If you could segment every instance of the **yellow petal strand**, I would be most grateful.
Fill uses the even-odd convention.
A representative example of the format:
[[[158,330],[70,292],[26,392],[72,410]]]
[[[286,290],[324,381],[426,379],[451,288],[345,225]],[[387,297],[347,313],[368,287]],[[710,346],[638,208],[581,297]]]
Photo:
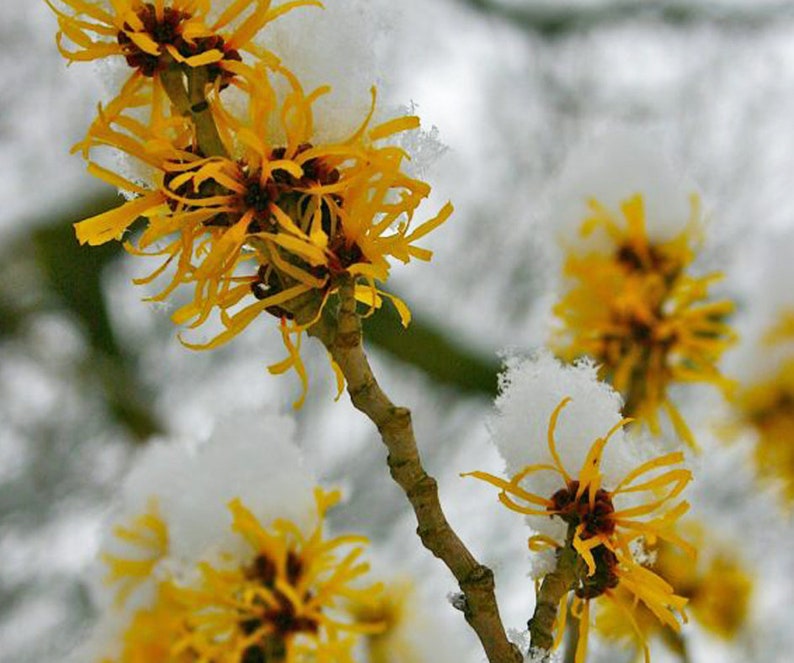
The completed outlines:
[[[497,487],[508,493],[512,494],[530,503],[537,504],[546,507],[551,506],[551,501],[529,492],[522,489],[510,482],[486,472],[480,471],[474,471],[466,473],[461,473],[460,477],[473,477],[479,479]],[[547,515],[546,510],[542,514]]]
[[[310,238],[295,223],[290,216],[285,213],[280,207],[274,205],[272,208],[272,214],[283,228],[296,236],[308,242]]]
[[[316,277],[308,272],[294,265],[282,258],[277,248],[268,251],[268,256],[277,270],[291,277],[297,281],[305,285],[318,290],[322,289],[327,283],[328,277],[320,278]]]
[[[400,317],[401,323],[404,328],[408,327],[411,321],[411,312],[407,305],[398,297],[382,290],[377,290],[377,294],[390,300],[395,307]]]
[[[280,170],[288,173],[297,179],[303,178],[304,173],[303,168],[294,161],[287,159],[279,159],[268,162],[263,168],[263,178],[268,176],[274,171]]]
[[[150,209],[159,205],[164,201],[160,192],[153,192],[128,202],[117,208],[73,224],[79,244],[88,244],[94,246],[103,244],[114,239],[120,238],[124,231],[138,218]]]
[[[175,47],[169,45],[167,49],[174,59],[192,68],[206,66],[217,63],[223,60],[224,56],[220,50],[216,49],[207,50],[199,54],[187,57],[182,56]]]
[[[233,259],[244,243],[250,218],[248,215],[244,215],[235,225],[228,229],[224,233],[216,243],[209,254],[195,272],[197,278],[219,278],[232,268]]]
[[[421,123],[417,116],[406,116],[404,117],[396,118],[383,123],[371,129],[368,134],[371,140],[375,141],[397,133],[419,128]]]
[[[657,510],[672,498],[665,496],[664,498],[645,504],[621,510],[612,515],[613,518],[621,520],[621,524],[623,524],[623,519],[646,515],[652,513]]]
[[[310,289],[303,285],[298,285],[267,298],[256,302],[243,309],[230,318],[229,328],[207,343],[195,344],[184,341],[180,335],[180,341],[184,346],[194,350],[203,350],[212,349],[225,343],[245,329],[264,309],[284,303],[305,292]]]
[[[673,425],[676,434],[694,451],[699,451],[699,447],[695,439],[693,434],[678,410],[671,401],[665,400],[663,405]],[[702,375],[698,375],[698,380],[702,380]]]
[[[546,464],[532,464],[526,466],[519,472],[510,479],[510,484],[517,487],[526,476],[538,471],[551,471],[559,473],[557,466]]]
[[[329,360],[336,379],[337,393],[335,397],[335,401],[339,400],[344,392],[346,383],[344,374],[337,362],[333,359],[332,355],[328,353]]]
[[[324,6],[320,0],[292,0],[292,1],[284,3],[275,8],[270,10],[267,15],[267,23],[271,22],[280,16],[298,7],[315,7],[324,8]]]
[[[89,162],[87,169],[88,173],[120,189],[131,192],[143,195],[151,192],[151,190],[140,187],[127,179],[93,162]]]
[[[547,509],[540,509],[523,506],[510,498],[506,492],[502,492],[497,495],[499,500],[506,508],[525,515],[544,516],[549,516],[550,514]]]
[[[607,442],[607,438],[597,438],[591,446],[581,468],[579,475],[579,486],[576,493],[576,500],[580,499],[586,490],[589,490],[589,496],[591,503],[591,508],[596,493],[600,486],[600,481],[601,477],[600,468],[601,456],[603,449]]]
[[[585,663],[587,653],[587,649],[589,630],[589,614],[590,602],[585,600],[579,619],[579,625],[578,640],[575,655],[575,663]]]
[[[583,540],[580,535],[584,528],[584,524],[580,523],[577,527],[572,542],[574,549],[578,552],[580,557],[584,560],[588,568],[587,576],[592,576],[596,570],[596,563],[591,551],[594,548],[602,544],[604,540],[600,537],[593,537]]]
[[[376,89],[373,85],[370,89],[371,99],[371,103],[369,111],[367,115],[361,124],[352,135],[347,138],[344,142],[346,144],[354,144],[358,142],[363,135],[372,118],[375,110],[377,94]]]
[[[81,47],[87,50],[91,50],[93,46],[102,46],[103,44],[90,38],[78,24],[82,25],[86,29],[91,29],[90,24],[67,19],[59,22],[59,26],[63,34],[72,42],[76,45]]]
[[[627,474],[612,492],[614,494],[621,492],[623,487],[631,483],[638,477],[652,470],[657,468],[684,462],[684,456],[682,452],[673,452],[653,459],[642,464]]]
[[[269,372],[273,374],[278,374],[282,372],[281,367],[283,364],[287,368],[293,368],[297,372],[301,382],[301,393],[299,397],[293,404],[293,409],[300,409],[305,401],[306,396],[308,392],[308,376],[306,372],[305,367],[300,356],[300,343],[301,337],[299,331],[297,343],[293,344],[290,335],[290,330],[287,324],[286,320],[282,319],[280,327],[283,342],[289,354],[288,363],[282,362],[268,367]]]
[[[448,201],[436,216],[422,224],[407,237],[408,241],[412,242],[424,236],[445,222],[454,211],[454,206]]]
[[[429,262],[433,256],[433,252],[427,249],[422,248],[411,245],[407,247],[407,251],[410,256],[417,259],[425,262]],[[401,260],[403,258],[398,256]]]
[[[638,492],[657,489],[662,487],[670,483],[679,482],[687,483],[692,477],[691,471],[684,469],[671,470],[648,481],[628,487],[625,487],[620,490],[620,493]],[[613,491],[612,495],[617,494],[617,491]]]
[[[325,265],[328,262],[324,251],[305,240],[281,233],[275,234],[262,233],[261,236],[265,237],[272,242],[281,246],[288,251],[306,260],[310,265],[315,266]]]
[[[561,547],[559,543],[552,538],[546,535],[539,534],[529,537],[528,542],[528,547],[530,551],[539,552],[552,548],[553,549],[557,549]]]
[[[363,263],[356,263],[347,268],[347,272],[352,276],[360,275],[370,280],[386,281],[388,278],[388,264],[379,264],[379,265]],[[360,301],[365,302],[362,298]],[[372,296],[368,299],[371,300]],[[371,289],[369,285],[367,287]]]
[[[555,466],[564,479],[567,484],[571,482],[571,478],[568,474],[564,467],[556,450],[554,435],[558,418],[562,409],[572,400],[571,397],[566,397],[557,405],[551,415],[547,435],[547,439],[548,447],[554,461]]]
[[[148,34],[140,32],[126,32],[126,34],[136,46],[146,53],[153,56],[159,56],[161,52],[160,45],[151,38]]]
[[[607,589],[605,596],[612,601],[615,606],[621,611],[631,626],[637,638],[638,643],[641,645],[644,655],[644,663],[650,663],[650,654],[645,635],[637,622],[631,609],[612,592]]]

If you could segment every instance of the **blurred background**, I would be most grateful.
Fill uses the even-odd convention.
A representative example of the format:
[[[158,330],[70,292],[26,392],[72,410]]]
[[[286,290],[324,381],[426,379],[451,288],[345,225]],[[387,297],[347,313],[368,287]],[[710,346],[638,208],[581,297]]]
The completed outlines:
[[[766,254],[750,247],[794,231],[794,2],[758,0],[402,0],[403,17],[381,34],[391,52],[386,101],[415,107],[426,128],[438,127],[438,138],[448,149],[425,176],[435,187],[426,215],[451,198],[456,215],[423,243],[436,252],[432,263],[394,268],[393,287],[416,314],[411,330],[402,333],[388,309],[373,317],[368,326],[374,365],[391,399],[413,408],[418,436],[430,471],[438,476],[451,521],[484,562],[494,566],[507,626],[523,629],[533,606],[532,584],[526,577],[526,532],[497,507],[491,490],[459,481],[458,472],[477,469],[499,472],[502,464],[488,443],[487,423],[503,348],[531,351],[543,343],[550,300],[546,251],[535,232],[546,194],[571,147],[594,132],[627,126],[663,136],[663,149],[701,189],[713,222],[704,263],[729,275],[721,290],[737,299],[740,313],[753,307],[753,296],[745,278]],[[141,301],[150,292],[129,282],[149,270],[112,245],[80,248],[70,224],[119,203],[116,193],[91,179],[69,147],[82,138],[103,92],[92,65],[66,68],[53,43],[57,21],[43,2],[5,1],[0,28],[0,439],[0,662],[59,660],[94,617],[85,579],[95,554],[104,512],[137,451],[153,438],[204,439],[221,416],[254,416],[265,408],[288,411],[300,390],[295,376],[270,377],[265,368],[284,352],[274,326],[266,318],[217,352],[195,354],[179,345],[166,308]],[[794,565],[791,513],[771,490],[756,483],[743,446],[734,444],[709,461],[694,493],[728,551],[752,572],[754,588],[747,619],[728,641],[694,625],[684,635],[689,661],[790,660]],[[307,406],[297,417],[303,449],[325,481],[344,487],[348,503],[333,516],[336,529],[367,532],[385,557],[406,560],[429,589],[430,609],[447,614],[478,661],[476,643],[444,600],[453,583],[412,537],[413,521],[385,469],[383,449],[370,426],[343,398],[337,403],[324,351],[307,344],[311,384]],[[630,660],[631,653],[603,649],[604,660]],[[659,646],[658,660],[682,660],[670,647]]]

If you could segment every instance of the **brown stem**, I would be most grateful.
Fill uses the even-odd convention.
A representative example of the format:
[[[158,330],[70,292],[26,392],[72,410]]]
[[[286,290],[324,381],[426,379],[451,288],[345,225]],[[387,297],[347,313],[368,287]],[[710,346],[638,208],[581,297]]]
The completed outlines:
[[[555,570],[545,576],[537,596],[534,613],[528,624],[530,636],[530,647],[543,650],[551,650],[554,642],[554,635],[553,630],[559,606],[563,597],[575,587],[579,576],[581,560],[572,543],[573,534],[575,527],[570,525],[565,546],[559,549],[557,553],[557,564]]]
[[[508,640],[499,615],[494,593],[494,578],[491,570],[478,562],[452,529],[445,517],[439,500],[436,480],[427,474],[422,466],[412,427],[410,411],[391,402],[378,385],[363,349],[360,319],[356,311],[353,280],[347,279],[340,284],[339,293],[340,305],[336,319],[329,319],[330,313],[309,329],[309,333],[323,342],[347,380],[348,392],[354,406],[370,418],[377,427],[388,450],[388,464],[391,475],[404,491],[415,512],[418,524],[417,532],[424,546],[445,563],[456,579],[465,598],[462,607],[466,620],[478,635],[490,663],[521,663],[522,656],[518,648]]]

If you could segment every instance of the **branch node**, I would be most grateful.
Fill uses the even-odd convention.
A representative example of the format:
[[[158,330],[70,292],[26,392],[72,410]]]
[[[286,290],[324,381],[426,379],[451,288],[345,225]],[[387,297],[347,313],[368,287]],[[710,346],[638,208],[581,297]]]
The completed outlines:
[[[360,402],[368,402],[370,398],[369,394],[377,385],[376,381],[370,375],[362,382],[354,387],[349,386],[348,391],[352,401],[356,406]]]
[[[437,494],[437,481],[432,477],[423,473],[421,477],[406,491],[406,493],[411,503],[422,500],[425,496]]]
[[[471,571],[460,583],[461,589],[468,591],[493,592],[495,587],[495,583],[493,571],[488,567],[479,563]]]
[[[411,418],[411,411],[407,407],[390,407],[388,418],[378,427],[381,433],[393,433],[399,431],[410,429],[412,423]]]

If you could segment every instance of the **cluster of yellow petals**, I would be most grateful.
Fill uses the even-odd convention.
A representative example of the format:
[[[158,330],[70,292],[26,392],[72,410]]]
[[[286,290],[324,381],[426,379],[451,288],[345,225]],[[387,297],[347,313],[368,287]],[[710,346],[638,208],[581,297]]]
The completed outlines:
[[[398,146],[383,143],[384,139],[418,127],[418,118],[408,115],[370,127],[375,100],[374,89],[372,110],[353,134],[335,143],[315,143],[312,105],[328,88],[306,93],[291,72],[271,57],[256,67],[237,62],[230,65],[240,76],[237,83],[250,98],[245,118],[236,116],[217,101],[212,110],[229,155],[205,157],[197,154],[190,128],[182,117],[154,111],[148,124],[124,114],[120,106],[101,112],[82,147],[86,154],[96,147],[110,147],[126,153],[152,170],[155,187],[142,186],[90,162],[91,173],[136,195],[122,206],[75,224],[79,242],[95,245],[120,238],[138,217],[146,218],[146,226],[135,244],[127,243],[128,251],[162,256],[164,262],[141,284],[157,278],[169,267],[175,268],[170,284],[152,299],[165,300],[179,285],[191,285],[194,297],[173,314],[174,322],[196,328],[217,311],[224,330],[206,344],[185,343],[196,350],[217,347],[243,330],[265,310],[282,317],[281,332],[290,357],[271,368],[274,373],[296,368],[306,388],[306,376],[298,352],[301,333],[316,319],[343,277],[356,280],[356,297],[372,311],[381,305],[383,296],[391,298],[406,326],[411,316],[405,304],[379,289],[375,283],[388,280],[391,258],[406,262],[413,258],[429,260],[432,254],[415,243],[447,219],[453,209],[448,203],[436,216],[413,228],[411,222],[416,209],[430,191],[429,185],[402,172],[407,153]],[[282,308],[307,293],[318,299],[308,320],[293,320]],[[289,90],[279,96],[274,86],[285,84]]]
[[[121,55],[135,71],[130,76],[136,89],[148,78],[158,85],[158,73],[173,63],[192,68],[215,66],[220,70],[226,69],[229,63],[240,59],[239,51],[248,51],[258,56],[265,51],[251,41],[267,24],[296,7],[312,5],[321,7],[319,0],[291,0],[273,8],[271,0],[232,0],[222,12],[214,11],[210,0],[45,0],[57,15],[59,26],[57,41],[59,51],[69,62],[88,61]]]
[[[674,587],[677,593],[688,599],[687,608],[700,625],[718,637],[729,640],[737,636],[746,620],[753,583],[750,577],[734,555],[726,548],[715,546],[701,527],[689,522],[686,527],[689,539],[695,542],[700,554],[698,559],[682,554],[679,550],[665,542],[660,542],[648,552],[653,555],[653,571]],[[610,639],[633,644],[638,647],[655,634],[659,634],[672,650],[679,652],[681,645],[668,630],[662,630],[651,612],[639,604],[634,616],[642,639],[638,638],[636,631],[628,627],[623,612],[609,603],[599,613],[596,620],[596,626],[600,633]],[[633,598],[624,590],[617,588],[616,593],[625,604]]]
[[[79,242],[96,245],[121,238],[139,218],[144,220],[141,234],[125,245],[131,253],[161,256],[161,265],[139,283],[145,283],[169,272],[172,280],[153,300],[164,300],[182,285],[192,289],[192,298],[172,315],[175,322],[195,329],[210,318],[222,328],[209,342],[185,344],[196,349],[214,348],[238,334],[264,311],[280,318],[280,333],[289,356],[269,369],[278,374],[294,368],[304,388],[296,406],[302,403],[309,381],[299,353],[303,333],[319,316],[342,281],[354,281],[356,298],[371,313],[389,297],[407,326],[411,314],[403,302],[378,288],[389,276],[390,260],[430,259],[432,253],[416,243],[448,218],[453,208],[448,204],[424,224],[412,225],[414,212],[431,191],[428,184],[405,173],[404,164],[411,157],[396,144],[401,133],[418,128],[418,117],[408,116],[374,123],[375,92],[373,87],[371,110],[352,134],[331,142],[316,139],[312,106],[331,89],[326,86],[308,92],[271,51],[257,44],[254,37],[273,20],[299,6],[323,6],[316,0],[289,0],[274,6],[271,0],[233,0],[220,9],[208,0],[47,0],[59,21],[58,47],[70,63],[116,56],[125,59],[132,72],[117,96],[100,110],[85,139],[77,145],[93,174],[131,196],[119,207],[75,224]],[[127,176],[98,164],[96,149],[122,152],[140,165],[140,174]],[[334,363],[340,394],[344,383]],[[226,104],[230,85],[234,102]]]
[[[734,310],[730,301],[708,301],[710,285],[722,276],[717,273],[696,277],[685,272],[694,259],[700,219],[697,197],[692,197],[692,213],[688,226],[672,240],[655,243],[648,239],[643,198],[637,194],[621,202],[621,219],[596,200],[588,202],[593,214],[582,223],[581,234],[586,237],[599,228],[604,229],[613,247],[612,251],[595,251],[582,255],[570,251],[564,265],[564,273],[571,285],[553,311],[561,324],[552,343],[558,355],[569,360],[585,355],[592,357],[599,365],[599,375],[624,396],[626,414],[647,424],[656,435],[660,429],[659,411],[665,411],[679,436],[694,447],[693,435],[667,392],[673,383],[711,383],[727,394],[733,384],[719,373],[717,362],[723,353],[736,339],[726,319]]]
[[[662,623],[676,630],[680,628],[677,615],[683,615],[686,599],[675,594],[672,586],[662,578],[636,561],[632,545],[640,540],[651,545],[660,540],[667,541],[694,555],[694,549],[675,532],[678,519],[687,512],[689,505],[685,500],[673,503],[691,479],[690,471],[676,466],[684,461],[682,452],[673,452],[642,463],[623,477],[613,489],[604,488],[601,467],[603,451],[611,436],[630,420],[622,420],[605,435],[595,439],[577,475],[571,475],[561,462],[555,439],[555,429],[560,413],[571,399],[565,397],[551,414],[546,442],[553,462],[529,465],[508,480],[480,471],[465,474],[482,480],[500,489],[499,500],[506,507],[521,514],[543,517],[559,517],[568,524],[570,544],[582,562],[583,572],[578,579],[573,606],[574,614],[579,617],[579,640],[575,660],[582,663],[586,658],[590,600],[602,597],[615,605],[642,641],[642,631],[633,616],[634,609],[640,602]],[[562,480],[561,490],[552,497],[535,494],[521,485],[529,476],[542,471],[557,473]],[[542,534],[529,539],[530,550],[537,551],[549,547],[562,548],[565,544]],[[568,598],[565,594],[560,605],[556,647],[562,638]],[[613,503],[623,496],[630,502],[625,508],[617,508]],[[640,502],[638,496],[648,495],[646,502]]]
[[[277,520],[265,527],[238,499],[229,503],[233,528],[247,543],[248,555],[221,553],[215,562],[199,562],[194,570],[160,571],[155,598],[148,607],[134,612],[124,634],[119,655],[101,659],[109,663],[167,663],[178,662],[238,663],[242,661],[269,660],[268,655],[286,663],[353,663],[353,649],[359,636],[381,631],[384,625],[374,620],[357,620],[351,606],[373,606],[379,599],[381,586],[361,583],[370,566],[361,559],[367,539],[358,535],[326,538],[322,531],[325,512],[338,501],[338,494],[316,490],[318,523],[309,534],[290,521]],[[112,558],[109,582],[119,583],[119,598],[127,599],[130,582],[138,582],[142,576],[136,559],[125,565],[121,559]],[[117,532],[129,544],[132,531],[145,539],[151,528],[150,516],[144,516],[131,527]]]

